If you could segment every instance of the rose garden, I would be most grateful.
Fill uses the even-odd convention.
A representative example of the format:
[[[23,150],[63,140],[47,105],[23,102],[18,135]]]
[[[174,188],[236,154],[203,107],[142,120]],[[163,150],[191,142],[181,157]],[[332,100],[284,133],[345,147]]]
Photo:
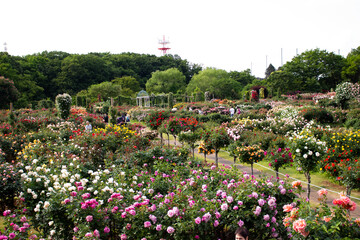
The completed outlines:
[[[176,68],[155,72],[145,85],[150,94],[140,90],[139,83],[130,77],[117,78],[112,82],[83,85],[81,81],[69,83],[73,75],[65,72],[70,70],[66,66],[75,56],[69,56],[53,83],[65,88],[60,94],[43,80],[43,89],[52,93],[47,98],[35,99],[42,89],[33,86],[31,78],[44,79],[45,75],[27,74],[30,70],[19,77],[15,73],[34,65],[29,64],[11,72],[16,84],[7,78],[0,77],[0,100],[2,104],[0,114],[0,239],[179,239],[234,239],[234,232],[241,225],[250,231],[250,239],[360,239],[360,221],[358,208],[360,193],[360,85],[354,81],[339,81],[330,89],[326,89],[325,74],[320,74],[322,78],[304,77],[307,89],[291,91],[303,85],[284,81],[289,78],[290,63],[281,70],[269,73],[268,82],[251,79],[241,92],[232,91],[240,86],[233,82],[235,78],[251,77],[248,72],[228,74],[224,71],[214,69],[198,70],[175,58],[171,60],[183,67],[189,81],[186,89],[175,85],[186,80]],[[139,75],[142,69],[132,70],[121,69],[119,75],[130,74],[145,79]],[[253,176],[260,166],[265,166],[274,172]],[[232,165],[219,164],[219,158],[226,158]],[[121,116],[130,116],[131,122],[122,122]],[[316,190],[310,187],[313,183],[324,187]],[[249,171],[238,170],[240,166],[249,166]],[[330,191],[341,193],[330,199]],[[317,200],[310,197],[313,191],[317,191]],[[214,80],[205,87],[204,79]],[[168,84],[159,84],[162,79],[168,79]],[[120,56],[110,60],[118,64]],[[96,67],[107,65],[102,65],[99,57]],[[230,115],[230,108],[235,110],[234,116]],[[347,78],[351,73],[345,71]],[[166,73],[166,77],[157,76]]]
[[[56,108],[36,110],[20,109],[13,112],[3,111],[1,115],[1,204],[3,213],[0,239],[39,239],[43,238],[60,239],[231,239],[237,226],[247,226],[253,239],[304,238],[323,239],[332,237],[354,239],[360,235],[359,219],[351,219],[351,212],[356,209],[356,203],[349,199],[351,191],[359,188],[359,171],[360,135],[357,130],[341,130],[339,126],[353,111],[321,106],[331,100],[332,95],[315,95],[311,97],[323,99],[314,104],[314,100],[304,101],[221,101],[177,103],[172,110],[154,107],[146,108],[128,106],[112,107],[111,112],[125,111],[131,114],[132,122],[125,125],[105,124],[100,114],[103,109],[94,107],[90,113],[81,107],[71,106],[71,96],[65,94],[57,97]],[[235,167],[219,167],[216,162],[204,161],[201,155],[193,155],[194,148],[205,154],[217,154],[220,149],[226,149],[240,163],[269,162],[269,166],[277,171],[281,168],[300,168],[310,182],[312,172],[318,172],[342,185],[347,191],[329,206],[324,201],[327,191],[319,191],[321,204],[314,206],[297,194],[308,186],[285,178],[256,178],[250,173],[239,172]],[[160,136],[174,136],[182,145],[166,145]],[[242,111],[231,118],[228,114],[229,106],[235,106]],[[90,121],[93,126],[93,132],[85,132],[84,121]],[[337,90],[336,98],[340,97],[340,85]]]

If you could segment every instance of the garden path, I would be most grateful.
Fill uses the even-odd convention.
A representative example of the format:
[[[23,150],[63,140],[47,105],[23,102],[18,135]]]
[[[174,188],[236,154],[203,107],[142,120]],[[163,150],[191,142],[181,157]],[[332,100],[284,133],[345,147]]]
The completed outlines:
[[[313,204],[319,203],[318,198],[319,198],[317,192],[317,191],[321,189],[315,187],[311,187],[310,200]],[[326,203],[327,202],[329,206],[333,206],[332,202],[334,201],[332,200],[339,198],[339,194],[328,191],[327,199]],[[256,169],[256,168],[255,164],[253,169],[254,175],[255,177],[264,176],[270,177],[271,175],[261,170]],[[220,167],[221,165],[226,166],[230,166],[234,164],[234,162],[228,160],[224,158],[218,157],[218,162]],[[237,168],[246,173],[251,174],[251,168],[247,166],[245,166],[239,163],[235,163],[236,165]],[[351,217],[354,218],[359,218],[360,216],[360,205],[359,201],[354,201],[357,203],[357,207],[355,211],[351,212]],[[211,160],[215,162],[215,154],[210,154],[212,155],[207,155],[207,160]],[[304,198],[308,197],[306,191],[301,195]],[[174,140],[170,140],[170,145],[175,145],[175,141]],[[306,189],[307,187],[307,183],[303,183],[303,188]],[[167,139],[164,139],[164,144],[167,144]],[[182,144],[177,141],[176,143],[177,145],[181,145]],[[203,156],[201,155],[203,154],[195,154],[199,157]]]

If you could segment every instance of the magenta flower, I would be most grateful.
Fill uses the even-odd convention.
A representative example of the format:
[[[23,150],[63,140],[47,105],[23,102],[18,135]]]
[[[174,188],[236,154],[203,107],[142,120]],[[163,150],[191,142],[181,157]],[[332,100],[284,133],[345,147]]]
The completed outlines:
[[[144,227],[146,228],[150,228],[151,226],[151,222],[150,221],[146,221],[145,223],[144,221]]]
[[[201,222],[201,218],[199,217],[198,216],[195,220],[196,225],[197,224],[200,224]]]
[[[267,202],[263,199],[259,199],[258,202],[259,205],[262,206]]]
[[[156,227],[157,232],[158,231],[161,231],[162,227],[161,223],[160,225],[159,223]]]
[[[89,222],[91,222],[93,220],[93,216],[89,215],[86,217],[86,221]]]
[[[261,211],[261,207],[257,206],[254,212],[253,212],[256,216],[260,215]]]
[[[110,232],[110,228],[106,226],[104,229],[104,231],[105,233],[109,233]]]
[[[270,217],[267,213],[266,216],[265,214],[263,218],[266,222],[267,221],[271,218]]]
[[[90,233],[86,233],[85,236],[86,237],[92,237],[93,235],[93,234],[89,232]]]
[[[242,227],[244,224],[244,222],[240,219],[238,223],[239,227]]]
[[[100,234],[98,230],[96,228],[93,233],[93,236],[96,237],[100,237]]]
[[[155,224],[157,220],[156,216],[152,215],[149,215],[149,219]]]
[[[210,220],[211,216],[212,215],[208,212],[209,213],[204,214],[202,218],[202,221],[207,222]]]
[[[219,221],[217,220],[215,220],[214,223],[214,227],[217,227],[219,225]]]
[[[12,233],[9,234],[9,237],[10,239],[14,239],[16,236],[16,234],[12,232]]]
[[[125,234],[121,234],[120,238],[121,236],[121,240],[127,240],[127,235]]]

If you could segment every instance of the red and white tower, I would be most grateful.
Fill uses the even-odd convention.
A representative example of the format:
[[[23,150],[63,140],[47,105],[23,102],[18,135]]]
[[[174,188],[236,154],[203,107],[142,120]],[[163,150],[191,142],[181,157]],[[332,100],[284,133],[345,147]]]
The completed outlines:
[[[157,48],[163,53],[161,54],[166,55],[168,50],[172,49],[168,47],[167,48],[167,44],[171,43],[167,40],[165,40],[165,36],[163,36],[163,40],[159,40],[159,44],[163,45],[161,46],[163,47]]]

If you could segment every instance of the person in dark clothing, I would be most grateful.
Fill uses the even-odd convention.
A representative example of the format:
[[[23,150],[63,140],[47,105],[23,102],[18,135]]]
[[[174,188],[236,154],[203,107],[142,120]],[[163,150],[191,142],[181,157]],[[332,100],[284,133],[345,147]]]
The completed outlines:
[[[108,115],[105,113],[103,118],[105,123],[108,123]]]

